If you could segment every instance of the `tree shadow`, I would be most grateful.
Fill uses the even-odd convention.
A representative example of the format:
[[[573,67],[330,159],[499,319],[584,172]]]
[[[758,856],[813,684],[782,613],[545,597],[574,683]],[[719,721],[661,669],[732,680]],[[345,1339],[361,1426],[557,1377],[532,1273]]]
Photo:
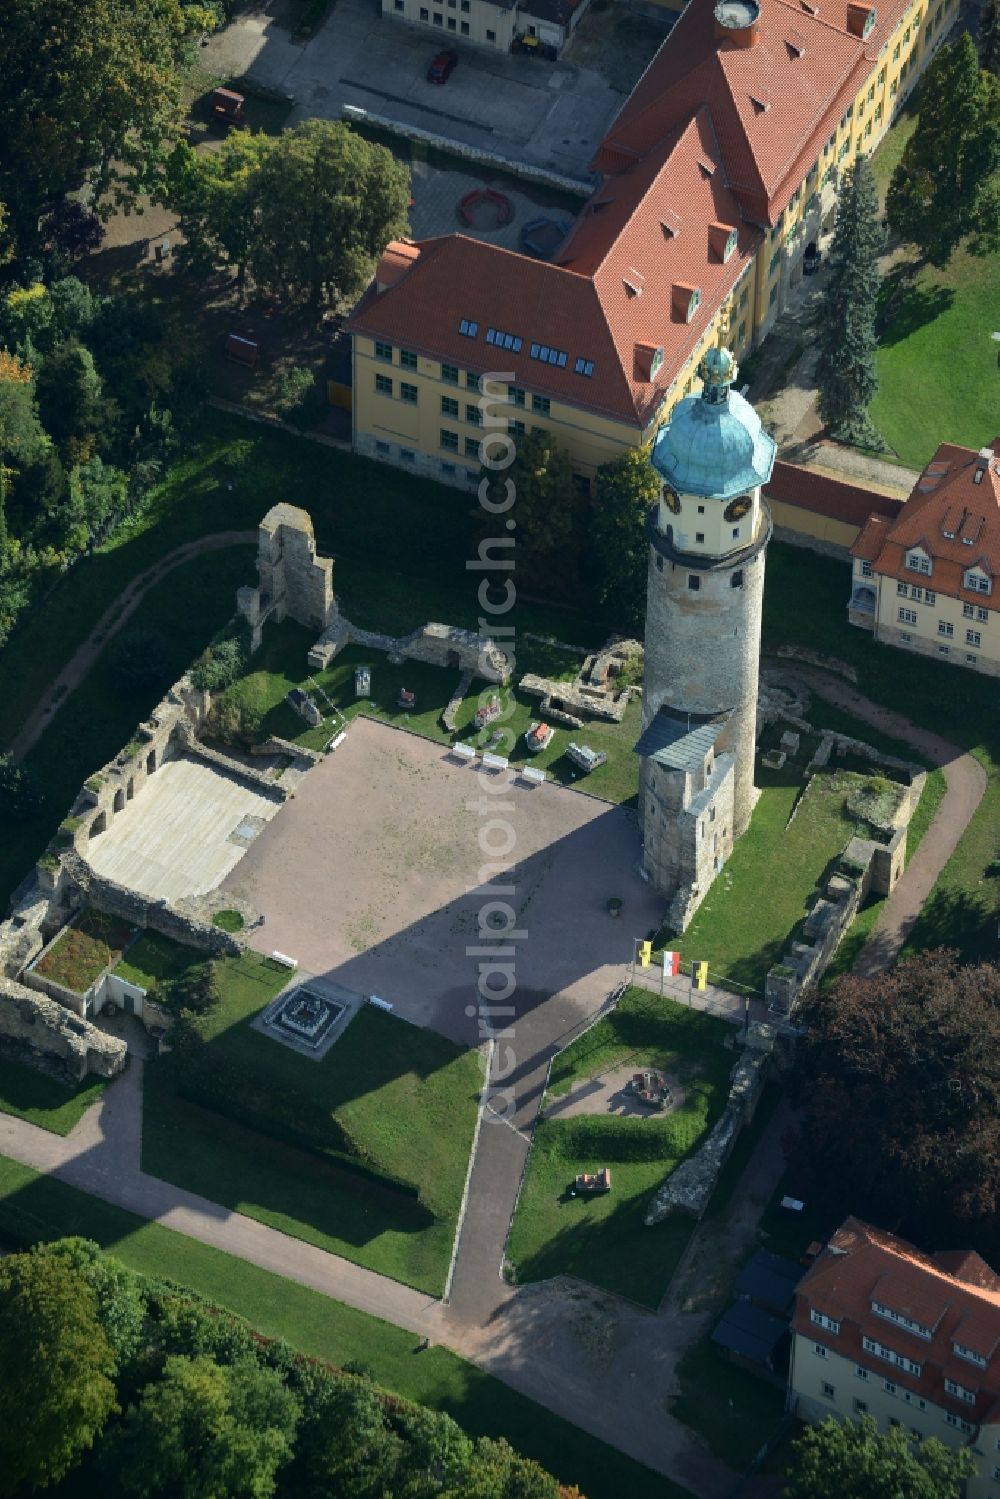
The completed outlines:
[[[879,309],[876,326],[881,347],[888,348],[901,343],[948,311],[954,302],[955,293],[951,288],[914,282],[911,275],[901,275],[895,284],[887,283]]]

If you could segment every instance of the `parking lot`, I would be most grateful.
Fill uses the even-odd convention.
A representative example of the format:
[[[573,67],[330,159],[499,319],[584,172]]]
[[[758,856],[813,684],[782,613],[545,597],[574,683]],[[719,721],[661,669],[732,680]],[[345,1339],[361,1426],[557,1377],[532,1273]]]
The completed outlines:
[[[613,4],[584,16],[577,35],[558,63],[460,46],[460,63],[443,87],[428,83],[425,74],[442,38],[382,17],[376,0],[337,0],[318,32],[306,42],[295,41],[284,23],[286,0],[270,0],[266,6],[243,11],[227,29],[212,38],[202,54],[202,64],[224,76],[250,76],[260,84],[289,93],[296,102],[288,123],[312,117],[339,118],[344,103],[501,156],[514,163],[529,163],[581,181],[589,180],[588,164],[607,127],[663,35],[652,23],[639,22]]]

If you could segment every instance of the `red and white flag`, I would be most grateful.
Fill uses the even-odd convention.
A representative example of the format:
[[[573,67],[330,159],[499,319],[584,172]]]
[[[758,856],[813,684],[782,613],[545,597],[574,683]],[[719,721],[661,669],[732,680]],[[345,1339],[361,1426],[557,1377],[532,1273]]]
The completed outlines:
[[[673,951],[664,951],[663,956],[663,971],[665,976],[670,976],[674,977],[679,975],[681,962],[681,956],[679,952]]]

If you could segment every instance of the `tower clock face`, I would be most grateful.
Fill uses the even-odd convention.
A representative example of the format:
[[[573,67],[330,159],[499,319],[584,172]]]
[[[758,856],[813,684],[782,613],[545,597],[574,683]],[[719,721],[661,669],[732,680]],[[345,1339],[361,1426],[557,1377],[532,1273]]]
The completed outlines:
[[[724,511],[724,517],[726,521],[737,521],[743,518],[752,508],[752,498],[748,495],[742,495],[731,501]]]
[[[665,504],[669,510],[675,514],[680,514],[681,510],[681,503],[680,498],[676,490],[670,484],[664,484],[662,497]]]

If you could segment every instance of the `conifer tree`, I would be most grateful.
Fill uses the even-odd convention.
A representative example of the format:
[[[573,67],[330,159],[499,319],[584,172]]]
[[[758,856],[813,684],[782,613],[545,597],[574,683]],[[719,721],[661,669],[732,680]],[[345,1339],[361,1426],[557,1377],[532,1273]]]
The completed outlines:
[[[835,438],[876,448],[884,445],[867,416],[867,407],[877,391],[875,318],[880,281],[877,259],[881,242],[876,186],[868,160],[860,155],[844,171],[839,194],[836,225],[829,261],[829,277],[820,307],[818,338],[820,355],[817,370],[820,415]]]

